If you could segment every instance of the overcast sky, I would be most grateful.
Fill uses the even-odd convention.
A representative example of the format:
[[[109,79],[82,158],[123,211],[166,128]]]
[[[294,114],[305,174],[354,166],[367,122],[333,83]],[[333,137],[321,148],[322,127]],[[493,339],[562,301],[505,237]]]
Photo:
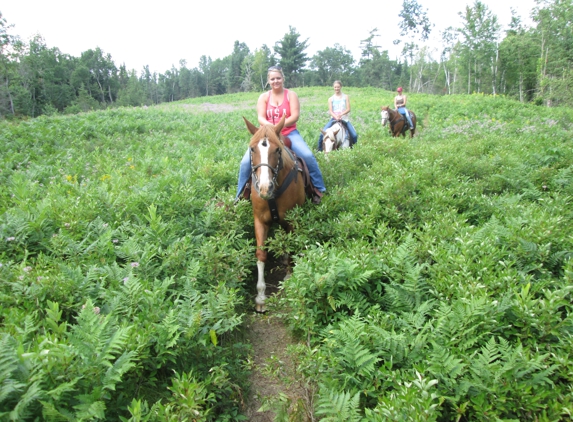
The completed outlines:
[[[6,0],[0,7],[0,11],[8,24],[15,25],[8,32],[27,41],[35,34],[42,35],[48,47],[57,47],[64,53],[79,57],[83,51],[99,47],[111,56],[116,65],[125,64],[128,70],[135,69],[139,74],[145,65],[149,65],[152,72],[163,73],[184,58],[188,68],[197,67],[201,56],[209,56],[214,60],[231,54],[235,40],[245,43],[252,52],[265,44],[271,48],[289,31],[289,25],[295,28],[302,41],[308,39],[307,55],[311,57],[317,52],[337,43],[351,52],[356,60],[360,58],[360,41],[368,37],[371,30],[378,27],[377,44],[389,51],[391,60],[398,58],[402,47],[393,45],[392,41],[400,37],[398,24],[402,1],[336,0],[325,2],[314,0],[288,0],[284,1],[236,0],[203,1],[165,0],[157,2],[124,0]],[[475,1],[418,0],[419,4],[426,9],[430,20],[435,26],[431,35],[437,39],[441,31],[449,26],[458,27],[462,24],[458,13],[465,10],[466,5],[473,5]],[[525,23],[531,23],[529,17],[536,0],[481,0],[496,15],[504,30],[509,25],[512,7]]]

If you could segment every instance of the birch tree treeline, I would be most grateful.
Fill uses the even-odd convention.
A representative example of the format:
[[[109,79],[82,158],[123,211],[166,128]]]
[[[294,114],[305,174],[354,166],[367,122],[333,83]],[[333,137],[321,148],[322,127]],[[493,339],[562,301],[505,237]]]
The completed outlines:
[[[88,50],[75,57],[47,45],[40,34],[25,43],[13,32],[13,28],[0,13],[0,118],[59,113],[71,113],[118,106],[141,106],[181,100],[187,98],[266,89],[266,73],[269,66],[279,64],[285,69],[287,86],[331,86],[334,80],[341,79],[346,86],[366,87],[370,86],[390,90],[402,85],[406,91],[445,95],[479,93],[510,96],[523,102],[533,102],[540,105],[573,105],[573,0],[537,0],[531,16],[533,24],[526,26],[513,9],[511,22],[507,28],[502,28],[496,15],[483,3],[477,0],[459,12],[459,24],[436,33],[422,0],[403,0],[399,17],[400,39],[391,41],[403,47],[399,57],[391,58],[387,46],[382,45],[382,31],[377,28],[368,29],[360,43],[361,55],[356,59],[348,49],[336,44],[319,51],[310,58],[306,52],[310,40],[303,38],[294,27],[272,46],[264,44],[252,50],[244,43],[235,40],[229,55],[223,58],[201,57],[196,67],[191,67],[184,61],[162,73],[152,72],[148,66],[137,70],[118,65],[111,56],[98,48]],[[441,40],[438,46],[427,44],[430,34]]]

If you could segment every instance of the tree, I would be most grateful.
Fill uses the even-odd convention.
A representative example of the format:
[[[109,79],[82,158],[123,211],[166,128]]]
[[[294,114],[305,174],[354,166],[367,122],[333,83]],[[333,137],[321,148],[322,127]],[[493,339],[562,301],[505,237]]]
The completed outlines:
[[[418,54],[419,48],[416,41],[426,41],[430,35],[432,27],[427,16],[427,11],[423,9],[416,0],[403,0],[402,9],[399,15],[400,19],[399,26],[401,30],[400,35],[409,38],[404,44],[402,52],[405,57],[409,58],[409,65],[412,66],[414,62],[414,57],[420,57],[418,69],[424,68],[426,54]],[[413,90],[413,85],[417,86],[419,90],[422,85],[422,76],[421,72],[416,72],[416,81],[413,81],[414,72],[410,72],[409,90]],[[393,44],[399,44],[402,40],[396,40]]]
[[[573,104],[573,69],[573,29],[571,23],[573,19],[573,0],[565,0],[544,1],[538,0],[539,5],[543,4],[547,7],[537,7],[533,14],[533,18],[537,25],[535,32],[538,39],[539,56],[538,75],[538,96],[549,104],[563,103],[568,104]]]
[[[211,72],[211,68],[212,62],[211,58],[204,55],[200,57],[199,65],[199,69],[202,75],[203,83],[204,88],[203,95],[209,96],[211,91],[211,79],[212,81]]]
[[[99,47],[94,50],[90,49],[81,53],[80,62],[84,67],[88,69],[90,77],[89,78],[88,91],[99,101],[103,104],[109,103],[110,105],[115,100],[119,87],[117,75],[117,69],[110,55],[104,53]]]
[[[289,26],[289,32],[284,35],[283,39],[275,43],[274,50],[280,57],[280,64],[285,75],[286,82],[291,86],[297,86],[298,81],[298,77],[303,70],[308,60],[307,56],[304,52],[307,48],[308,39],[303,41],[299,41],[300,34],[297,33],[295,28]]]
[[[498,42],[500,26],[496,16],[482,3],[478,0],[476,0],[473,7],[466,6],[465,13],[458,13],[464,19],[463,26],[457,30],[462,35],[461,54],[465,64],[467,73],[467,94],[471,93],[472,89],[478,92],[484,92],[487,85],[487,78],[489,78],[492,94],[496,93],[498,49]]]
[[[11,83],[17,76],[17,68],[18,66],[17,59],[22,48],[22,44],[17,36],[10,34],[9,31],[14,25],[8,25],[6,20],[2,16],[0,11],[0,118],[9,114],[15,115],[15,109]]]
[[[245,59],[249,54],[249,49],[245,43],[239,43],[239,41],[235,41],[233,51],[228,60],[229,64],[226,77],[226,89],[227,93],[232,93],[240,91],[243,79],[243,63]]]
[[[430,22],[427,16],[427,10],[424,10],[416,0],[404,0],[402,6],[399,16],[401,19],[398,26],[400,27],[402,36],[408,36],[411,38],[418,38],[423,41],[427,40],[431,32],[433,26]]]
[[[515,11],[512,10],[512,19],[509,30],[506,31],[506,37],[500,44],[500,67],[502,74],[502,85],[504,92],[512,95],[516,94],[521,102],[532,99],[535,91],[538,56],[538,51],[533,32],[527,30],[521,25],[521,21],[519,17],[515,15]]]
[[[360,41],[360,45],[362,49],[361,58],[366,60],[370,59],[374,51],[378,51],[380,46],[374,44],[374,38],[381,36],[377,34],[379,28],[375,28],[369,31],[370,36],[365,39]]]
[[[455,80],[457,73],[457,56],[454,52],[456,47],[459,43],[457,38],[458,32],[452,27],[448,27],[441,33],[442,41],[442,50],[440,56],[440,66],[443,70],[444,74],[445,92],[448,94],[453,94],[455,87]],[[453,69],[453,75],[451,74]]]
[[[140,106],[146,103],[146,98],[142,83],[139,81],[135,70],[133,70],[128,73],[127,80],[126,84],[119,90],[117,99],[116,104],[120,106]],[[122,73],[120,69],[120,74]],[[122,67],[125,69],[125,66]]]
[[[373,49],[371,52],[372,57],[368,59],[361,59],[358,71],[363,85],[382,88],[392,91],[400,80],[402,72],[402,67],[389,58],[388,51],[381,52],[377,49]]]
[[[241,71],[243,79],[242,80],[240,86],[241,91],[245,92],[249,92],[253,90],[254,85],[253,77],[254,73],[253,69],[254,59],[254,54],[249,54],[244,59],[241,67]]]
[[[328,47],[325,49],[316,53],[311,60],[311,69],[316,70],[319,80],[322,85],[332,85],[335,79],[342,79],[352,71],[352,67],[354,63],[354,59],[350,51],[335,43],[334,47]]]
[[[267,84],[267,75],[269,67],[275,64],[275,60],[270,48],[264,45],[259,49],[255,50],[252,65],[252,72],[253,84],[255,80],[260,90],[264,90]]]

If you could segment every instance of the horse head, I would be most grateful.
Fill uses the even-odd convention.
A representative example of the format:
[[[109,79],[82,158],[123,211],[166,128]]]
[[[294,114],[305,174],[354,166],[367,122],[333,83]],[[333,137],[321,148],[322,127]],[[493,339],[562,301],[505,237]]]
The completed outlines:
[[[249,132],[253,135],[249,144],[251,160],[251,167],[253,182],[253,187],[261,198],[267,200],[273,198],[275,192],[279,183],[279,174],[284,167],[287,161],[290,165],[292,160],[289,154],[284,153],[284,144],[281,138],[281,131],[285,123],[286,118],[284,115],[277,125],[267,124],[258,128],[244,118]]]
[[[381,109],[381,122],[382,126],[385,126],[390,120],[390,114],[389,107],[387,106],[382,106]]]
[[[323,136],[323,140],[324,152],[327,153],[332,151],[336,149],[340,146],[340,138],[337,136],[341,129],[340,124],[336,123],[325,131],[321,130]]]

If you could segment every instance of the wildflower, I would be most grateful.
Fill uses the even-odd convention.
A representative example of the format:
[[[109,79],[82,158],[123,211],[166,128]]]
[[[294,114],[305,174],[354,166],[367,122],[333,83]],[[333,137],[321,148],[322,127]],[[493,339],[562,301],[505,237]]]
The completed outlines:
[[[96,315],[100,314],[100,307],[97,307],[97,306],[93,308],[93,310]]]
[[[40,281],[45,277],[39,276],[38,276],[37,279],[38,283]]]
[[[126,277],[124,278],[123,279],[124,285],[129,279],[130,278]]]
[[[15,237],[9,237],[6,239],[9,243],[9,241],[14,241],[15,239]]]
[[[132,262],[131,265],[133,268],[139,267],[139,263],[137,262]]]
[[[32,270],[32,267],[30,266],[26,266],[23,270],[26,272],[28,272]]]
[[[118,243],[118,239],[114,239],[113,238],[112,243],[117,244]]]
[[[69,228],[71,226],[70,223],[66,223],[63,225],[67,228]]]

